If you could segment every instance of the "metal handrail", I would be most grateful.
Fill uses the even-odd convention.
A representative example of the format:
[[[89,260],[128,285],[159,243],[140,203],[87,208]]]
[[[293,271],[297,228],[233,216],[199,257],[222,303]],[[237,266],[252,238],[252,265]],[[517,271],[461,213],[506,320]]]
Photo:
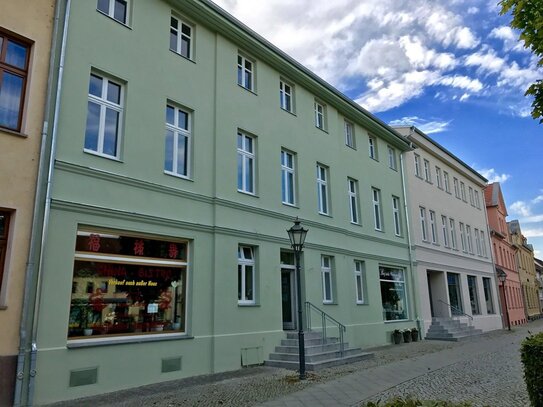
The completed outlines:
[[[450,307],[451,311],[454,309],[454,310],[458,312],[459,313],[454,315],[463,315],[468,317],[470,321],[470,322],[474,320],[473,316],[469,315],[470,314],[465,313],[459,308],[450,304],[446,303],[445,301],[439,300],[438,301]]]
[[[328,314],[310,302],[306,301],[305,303],[306,309],[306,324],[307,330],[311,330],[311,310],[315,311],[320,314],[322,327],[322,343],[324,347],[326,340],[326,330],[327,332],[326,322],[327,320],[337,325],[339,333],[340,349],[340,354],[342,358],[344,355],[344,333],[346,329],[345,325],[344,325]]]

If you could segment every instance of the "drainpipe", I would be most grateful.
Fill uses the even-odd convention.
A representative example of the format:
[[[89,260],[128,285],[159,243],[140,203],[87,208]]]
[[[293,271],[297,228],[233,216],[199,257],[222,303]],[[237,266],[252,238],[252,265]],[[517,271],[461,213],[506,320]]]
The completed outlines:
[[[417,273],[414,263],[411,241],[410,224],[410,216],[407,201],[408,201],[407,192],[404,162],[404,156],[405,152],[400,153],[400,164],[402,184],[402,188],[404,199],[404,211],[406,219],[406,225],[408,248],[409,262],[411,270],[410,277],[411,275],[411,281],[413,300],[417,317],[416,319],[417,329],[421,338],[423,334],[422,330],[424,326],[419,316],[420,310],[419,297],[416,288],[417,286],[415,282],[415,273]],[[414,128],[410,127],[410,135],[414,133]],[[413,148],[411,141],[409,146]]]
[[[23,305],[20,329],[20,342],[17,366],[16,388],[14,398],[14,406],[32,405],[36,372],[37,343],[36,345],[37,326],[41,289],[43,258],[43,251],[47,230],[50,208],[52,176],[56,146],[57,131],[65,54],[68,23],[71,0],[66,0],[63,25],[61,26],[62,0],[57,0],[51,49],[45,109],[44,114],[45,118],[43,127],[39,163],[29,255],[26,270]],[[50,154],[48,162],[46,185],[43,184],[47,162],[49,124],[48,120],[51,113],[51,107],[52,97],[55,92]],[[58,34],[61,27],[63,27],[57,82],[54,83],[56,57],[58,48],[57,43]],[[31,337],[30,354],[27,348],[28,336],[27,325],[31,325]],[[43,217],[39,217],[43,202],[41,198],[45,188],[45,197]],[[28,371],[28,380],[25,393],[24,384],[27,369]],[[39,254],[38,266],[36,269],[35,258]],[[32,299],[35,299],[32,307]]]

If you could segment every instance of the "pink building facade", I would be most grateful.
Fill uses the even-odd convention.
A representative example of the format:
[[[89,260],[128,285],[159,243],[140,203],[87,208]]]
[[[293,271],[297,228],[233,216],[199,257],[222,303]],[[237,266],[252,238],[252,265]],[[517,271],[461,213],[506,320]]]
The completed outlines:
[[[492,245],[493,255],[497,271],[503,270],[507,276],[504,286],[500,283],[499,287],[501,307],[504,319],[504,326],[508,325],[508,318],[511,326],[523,324],[527,322],[524,310],[521,284],[516,259],[516,253],[512,243],[506,220],[508,214],[499,183],[492,183],[487,186],[485,190],[485,198]]]

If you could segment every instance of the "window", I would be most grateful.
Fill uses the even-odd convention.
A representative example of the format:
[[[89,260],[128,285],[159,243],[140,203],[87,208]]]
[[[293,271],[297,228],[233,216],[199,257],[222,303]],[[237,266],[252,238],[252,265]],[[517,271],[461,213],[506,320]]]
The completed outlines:
[[[487,257],[487,249],[485,239],[485,233],[482,231],[480,231],[480,235],[481,247],[482,256]]]
[[[359,209],[358,196],[358,183],[355,179],[348,178],[348,191],[350,211],[351,223],[358,224],[359,222],[358,207]]]
[[[421,174],[420,161],[420,156],[417,154],[414,155],[415,174],[417,177],[421,177],[422,178]]]
[[[449,219],[450,232],[452,249],[457,250],[457,241],[456,234],[455,223],[454,219],[450,218]]]
[[[129,233],[120,233],[89,229],[81,229],[77,231],[73,270],[72,291],[67,335],[69,339],[81,339],[85,337],[109,336],[123,334],[133,336],[172,332],[185,332],[187,324],[186,310],[188,242],[174,239],[161,240]]]
[[[86,126],[84,150],[115,159],[119,157],[119,150],[121,126],[123,111],[123,88],[119,83],[98,74],[91,73],[89,84],[88,109]]]
[[[281,162],[282,184],[282,203],[289,205],[295,205],[295,169],[294,154],[285,150],[281,150]]]
[[[392,196],[393,219],[394,223],[394,232],[396,236],[400,236],[401,234],[401,229],[400,208],[400,200],[398,197]]]
[[[238,84],[248,90],[254,91],[254,63],[243,56],[238,54]]]
[[[459,226],[461,241],[461,247],[463,252],[466,252],[467,248],[466,243],[466,238],[464,224],[461,222],[459,222]]]
[[[391,148],[393,147],[388,146],[388,154],[389,168],[394,169],[392,170],[397,170],[396,153],[395,149]]]
[[[480,238],[479,230],[476,227],[474,230],[475,238],[475,240],[476,254],[480,256],[482,255],[481,249]]]
[[[374,216],[374,222],[375,230],[380,231],[382,231],[381,208],[380,205],[380,190],[375,188],[372,188],[372,200]]]
[[[355,148],[355,146],[354,125],[348,121],[344,121],[345,142],[348,147]]]
[[[356,294],[356,304],[365,304],[365,297],[364,293],[365,287],[365,277],[364,262],[355,260],[354,263],[355,266],[354,271],[355,280]]]
[[[453,181],[455,197],[459,199],[460,199],[459,185],[458,180],[455,176],[453,179]]]
[[[321,256],[321,270],[322,274],[323,294],[323,303],[333,303],[332,282],[332,261],[330,256]]]
[[[471,231],[471,227],[468,225],[466,225],[467,244],[467,246],[469,253],[473,254],[472,236]]]
[[[166,112],[166,130],[165,153],[165,160],[164,169],[166,173],[185,177],[189,177],[191,142],[191,131],[190,114],[182,109],[175,107],[171,105],[167,105]]]
[[[419,207],[420,220],[421,228],[421,232],[422,240],[424,241],[428,241],[427,223],[426,218],[426,209],[423,207]]]
[[[431,239],[432,243],[437,244],[438,244],[438,237],[436,221],[436,215],[434,211],[430,209],[429,214],[430,227],[431,235]]]
[[[481,314],[480,309],[477,286],[477,280],[476,276],[472,276],[468,275],[467,277],[468,283],[468,288],[470,300],[472,314],[476,315]]]
[[[323,130],[325,129],[325,106],[319,102],[315,101],[314,103],[315,119],[315,126],[320,129]]]
[[[493,302],[492,288],[491,279],[486,277],[483,277],[483,284],[485,300],[487,312],[487,314],[494,314],[495,312]]]
[[[8,242],[10,218],[10,213],[5,211],[0,211],[0,290],[1,292],[3,278],[6,259],[6,255]]]
[[[475,195],[475,205],[479,210],[480,208],[480,201],[479,194],[478,190],[476,190],[474,191]]]
[[[406,290],[405,283],[404,270],[396,268],[380,266],[379,268],[381,293],[383,310],[383,317],[385,321],[396,320],[408,320]]]
[[[318,212],[325,215],[329,214],[328,201],[328,181],[327,183],[328,175],[328,169],[318,163],[316,167],[317,171],[317,184],[318,206]]]
[[[450,193],[450,186],[449,179],[449,175],[445,170],[443,173],[444,181],[445,192]]]
[[[466,195],[465,184],[462,182],[460,182],[461,197],[464,202],[467,202]]]
[[[255,194],[255,163],[256,159],[255,152],[255,138],[238,131],[237,138],[237,152],[238,158],[237,167],[238,191],[251,194]]]
[[[370,136],[368,137],[369,153],[369,157],[375,160],[378,160],[377,141],[378,140],[374,137]]]
[[[442,173],[440,168],[436,166],[435,169],[436,173],[436,177],[437,183],[438,188],[443,189]]]
[[[128,4],[126,0],[98,0],[97,5],[97,10],[118,21],[123,24],[127,24]]]
[[[22,126],[22,121],[25,91],[28,74],[28,66],[30,46],[29,44],[0,31],[0,127],[16,131],[20,131]]]
[[[192,59],[192,44],[193,28],[189,25],[177,18],[178,17],[171,16],[170,33],[170,49],[180,55],[188,59]]]
[[[289,111],[287,112],[293,113],[293,87],[289,84],[280,79],[280,107],[284,110]]]
[[[255,304],[255,263],[253,247],[239,245],[238,248],[238,304]]]
[[[425,179],[427,182],[431,182],[431,173],[429,161],[425,159],[424,162],[424,175]]]
[[[468,190],[469,198],[471,206],[475,206],[474,193],[473,189],[472,187],[468,187]]]
[[[441,216],[442,230],[443,243],[445,247],[449,247],[448,228],[447,221],[447,217],[443,215]]]

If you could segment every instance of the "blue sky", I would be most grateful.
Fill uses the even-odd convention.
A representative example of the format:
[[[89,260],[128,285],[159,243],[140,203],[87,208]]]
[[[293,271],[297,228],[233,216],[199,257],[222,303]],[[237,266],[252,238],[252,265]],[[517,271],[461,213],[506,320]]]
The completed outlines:
[[[527,86],[535,80],[543,78],[543,70],[536,67],[537,59],[518,42],[518,33],[508,28],[509,16],[499,16],[498,0],[266,0],[214,0],[223,8],[387,123],[416,125],[491,181],[500,181],[509,212],[508,220],[519,219],[523,233],[536,250],[536,257],[543,258],[543,126],[529,117],[531,100],[523,96]]]

